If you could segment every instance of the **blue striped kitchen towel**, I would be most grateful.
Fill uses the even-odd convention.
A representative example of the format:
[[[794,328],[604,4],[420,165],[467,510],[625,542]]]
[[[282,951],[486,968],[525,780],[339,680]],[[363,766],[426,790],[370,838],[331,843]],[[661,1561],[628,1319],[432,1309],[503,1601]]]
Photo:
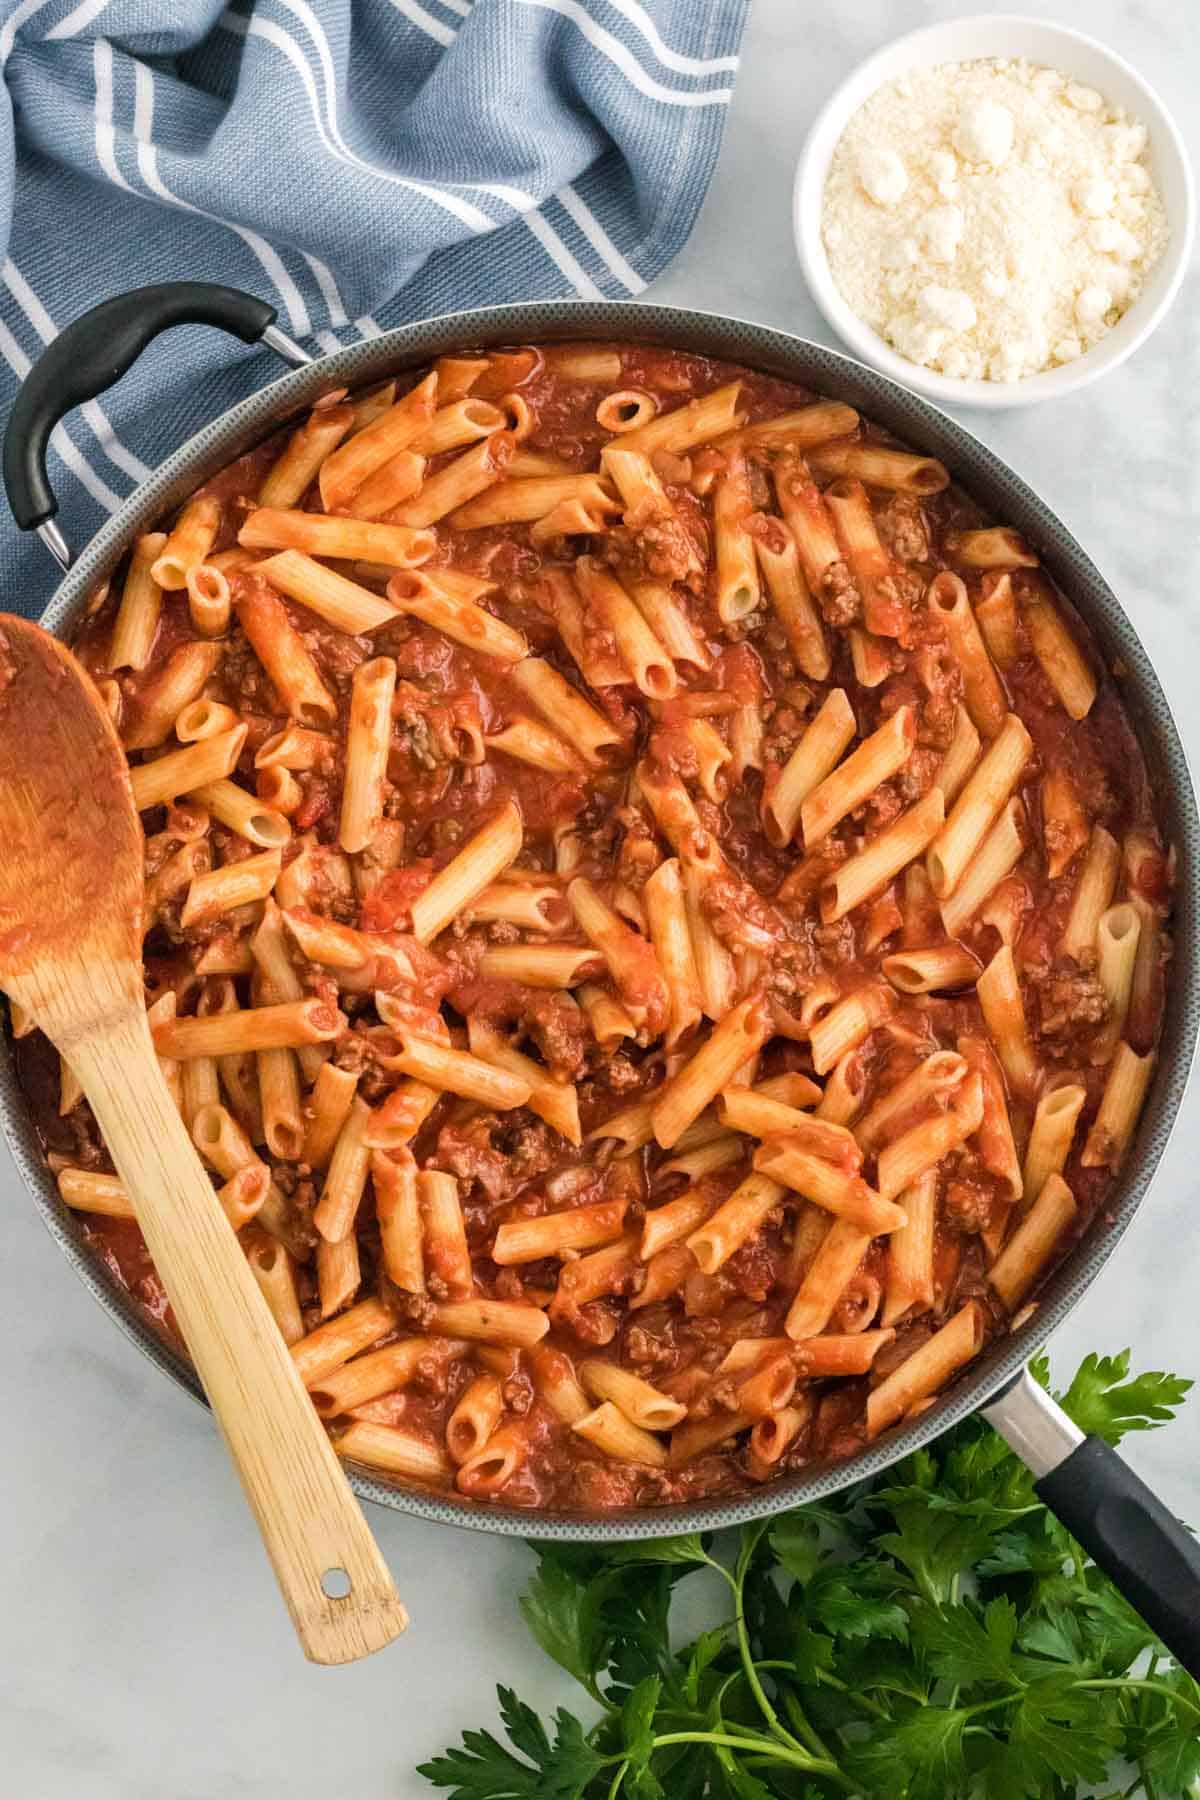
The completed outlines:
[[[748,0],[241,0],[226,10],[220,0],[0,0],[0,67],[3,71],[0,213],[8,237],[0,277],[0,394],[5,418],[20,379],[54,332],[96,302],[135,285],[184,278],[225,282],[254,292],[277,306],[281,327],[318,354],[411,319],[482,304],[528,298],[625,298],[639,293],[684,243],[705,192],[719,147]],[[274,359],[222,335],[191,327],[159,341],[116,389],[71,417],[56,431],[50,469],[67,538],[79,547],[158,460],[206,421],[275,373]],[[55,569],[41,544],[17,532],[0,501],[0,607],[38,614],[53,590]]]

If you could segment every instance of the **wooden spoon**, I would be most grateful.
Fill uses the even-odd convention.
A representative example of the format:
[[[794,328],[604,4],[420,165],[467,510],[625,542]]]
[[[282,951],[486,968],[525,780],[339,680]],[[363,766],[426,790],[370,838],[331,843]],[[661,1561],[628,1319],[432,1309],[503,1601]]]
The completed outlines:
[[[404,1630],[408,1618],[393,1581],[173,1102],[156,1059],[146,1017],[142,979],[143,841],[125,760],[111,720],[86,672],[64,646],[30,623],[0,614],[0,985],[53,1041],[82,1085],[137,1215],[145,1240],[242,1482],[306,1655],[319,1664],[349,1662],[382,1647]]]

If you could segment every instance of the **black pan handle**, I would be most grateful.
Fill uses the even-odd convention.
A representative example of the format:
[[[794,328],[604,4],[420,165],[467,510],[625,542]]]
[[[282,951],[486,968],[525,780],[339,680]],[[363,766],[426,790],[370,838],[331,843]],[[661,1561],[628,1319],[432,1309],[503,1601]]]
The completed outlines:
[[[1034,1486],[1040,1498],[1088,1552],[1187,1671],[1200,1680],[1200,1544],[1104,1439],[1089,1436]]]
[[[52,430],[71,409],[111,388],[132,366],[149,343],[162,332],[178,324],[199,323],[218,327],[249,343],[266,342],[296,367],[310,360],[307,354],[275,327],[275,309],[257,297],[227,286],[196,282],[181,282],[142,287],[100,303],[67,326],[47,347],[23,383],[10,414],[3,445],[3,474],[8,503],[21,530],[40,528],[53,518],[58,508],[47,474],[46,453]]]
[[[982,1410],[1036,1475],[1035,1491],[1124,1595],[1179,1662],[1194,1677],[1200,1680],[1200,1543],[1104,1439],[1084,1435],[1044,1389],[1027,1372]]]

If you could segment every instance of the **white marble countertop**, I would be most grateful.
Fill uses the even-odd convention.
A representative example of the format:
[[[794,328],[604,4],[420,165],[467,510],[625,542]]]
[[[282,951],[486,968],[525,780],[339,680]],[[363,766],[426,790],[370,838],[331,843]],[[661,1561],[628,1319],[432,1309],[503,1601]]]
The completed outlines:
[[[413,1614],[409,1638],[361,1666],[324,1672],[303,1664],[234,1481],[208,1419],[120,1335],[67,1269],[1,1150],[3,1342],[0,1394],[6,1441],[0,1507],[0,1791],[34,1800],[410,1800],[431,1793],[412,1767],[491,1715],[497,1678],[548,1705],[567,1691],[525,1633],[514,1604],[530,1560],[520,1544],[436,1527],[372,1508],[371,1520]],[[1200,641],[1200,285],[1194,268],[1187,290],[1150,344],[1120,371],[1078,396],[1050,407],[966,420],[1031,482],[1095,556],[1139,628],[1200,770],[1200,716],[1194,684]],[[650,297],[744,315],[819,339],[830,337],[803,290],[793,257],[788,208],[793,161],[819,101],[853,64],[892,34],[977,9],[951,0],[847,0],[835,10],[803,0],[759,0],[751,18],[721,162],[693,239]],[[1193,1086],[1141,1220],[1053,1347],[1061,1370],[1088,1349],[1133,1346],[1138,1364],[1200,1374],[1195,1166],[1200,1159],[1200,1079]],[[1193,161],[1200,167],[1194,92],[1200,80],[1200,21],[1193,0],[1092,0],[1085,27],[1134,61],[1191,131]],[[1200,1400],[1170,1434],[1133,1439],[1127,1454],[1178,1513],[1200,1524]],[[1076,0],[1043,0],[1042,13],[1081,24]]]

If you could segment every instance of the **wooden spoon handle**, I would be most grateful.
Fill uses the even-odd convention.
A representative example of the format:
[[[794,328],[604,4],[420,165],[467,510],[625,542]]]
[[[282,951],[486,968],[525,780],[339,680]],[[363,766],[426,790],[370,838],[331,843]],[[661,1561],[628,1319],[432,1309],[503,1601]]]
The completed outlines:
[[[384,1646],[404,1630],[408,1617],[377,1545],[174,1104],[156,1059],[145,1016],[139,1013],[71,1045],[70,1058],[138,1217],[146,1243],[243,1484],[305,1653],[311,1661],[326,1664],[349,1662]],[[322,1580],[339,1595],[350,1580],[345,1597],[329,1597]]]

